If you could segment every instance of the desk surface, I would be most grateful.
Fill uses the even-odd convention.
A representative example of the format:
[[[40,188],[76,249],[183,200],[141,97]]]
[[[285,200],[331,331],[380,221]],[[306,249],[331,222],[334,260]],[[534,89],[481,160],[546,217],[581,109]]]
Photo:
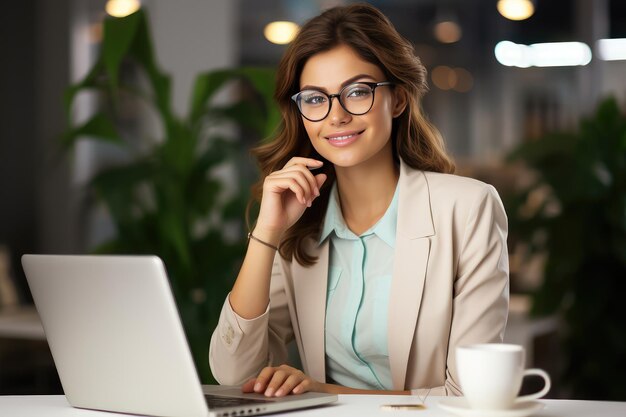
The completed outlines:
[[[404,396],[377,396],[355,395],[340,395],[338,402],[333,405],[283,414],[275,414],[271,416],[326,417],[358,416],[363,417],[373,416],[442,417],[450,415],[437,407],[437,403],[442,397],[431,397],[426,400],[427,409],[422,411],[403,411],[387,412],[380,409],[382,404],[415,402],[412,398]],[[64,396],[0,396],[0,416],[23,417],[111,417],[116,414],[94,411],[75,409],[68,404]],[[573,400],[542,400],[546,407],[537,413],[535,417],[626,417],[626,402],[583,401]]]

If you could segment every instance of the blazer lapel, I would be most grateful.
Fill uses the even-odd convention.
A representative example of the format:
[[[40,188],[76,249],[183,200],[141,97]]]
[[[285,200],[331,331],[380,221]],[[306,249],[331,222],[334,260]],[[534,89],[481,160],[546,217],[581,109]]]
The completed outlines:
[[[390,367],[394,389],[400,390],[404,389],[409,356],[416,328],[424,287],[430,248],[430,236],[435,234],[430,205],[430,198],[427,181],[423,172],[411,169],[402,162],[399,183],[400,188],[395,253],[390,298],[388,321],[388,343]]]
[[[295,296],[298,321],[304,353],[302,360],[305,373],[316,380],[322,382],[326,382],[325,369],[325,337],[324,333],[325,319],[325,304],[327,289],[327,276],[329,257],[329,244],[327,239],[318,249],[316,242],[311,244],[307,252],[319,256],[318,260],[313,266],[305,267],[294,261],[293,266],[293,280]]]

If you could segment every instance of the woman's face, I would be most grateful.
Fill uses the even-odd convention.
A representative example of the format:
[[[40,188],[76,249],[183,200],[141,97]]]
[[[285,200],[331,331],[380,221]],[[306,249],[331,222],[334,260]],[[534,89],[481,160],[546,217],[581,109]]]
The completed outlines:
[[[338,167],[351,167],[375,161],[379,158],[387,158],[392,162],[391,141],[392,119],[400,115],[404,109],[405,103],[399,89],[388,86],[380,86],[375,89],[373,105],[369,111],[362,115],[354,115],[349,113],[341,106],[337,97],[333,98],[330,112],[323,120],[315,122],[302,118],[305,128],[313,146],[320,155]],[[337,94],[347,85],[357,82],[381,82],[388,81],[379,67],[364,60],[350,46],[340,45],[330,50],[309,57],[304,66],[300,78],[300,90],[318,90],[329,94]]]

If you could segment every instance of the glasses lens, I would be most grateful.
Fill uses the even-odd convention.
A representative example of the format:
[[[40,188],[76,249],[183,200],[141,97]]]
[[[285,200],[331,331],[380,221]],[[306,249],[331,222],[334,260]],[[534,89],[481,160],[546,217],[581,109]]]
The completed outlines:
[[[372,88],[366,84],[356,83],[346,86],[341,93],[341,101],[347,111],[356,115],[366,114],[370,109],[373,103],[373,98],[374,96]]]
[[[324,118],[328,112],[329,106],[329,101],[327,96],[320,91],[312,90],[305,90],[299,93],[297,102],[300,110],[303,116],[311,120],[320,120]]]

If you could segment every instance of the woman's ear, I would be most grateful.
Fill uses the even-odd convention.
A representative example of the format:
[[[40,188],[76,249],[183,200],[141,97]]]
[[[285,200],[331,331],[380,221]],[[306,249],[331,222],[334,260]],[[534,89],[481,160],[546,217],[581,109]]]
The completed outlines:
[[[404,111],[407,105],[408,100],[407,99],[407,94],[406,90],[402,88],[397,87],[393,89],[395,102],[393,112],[393,118],[399,117]]]

